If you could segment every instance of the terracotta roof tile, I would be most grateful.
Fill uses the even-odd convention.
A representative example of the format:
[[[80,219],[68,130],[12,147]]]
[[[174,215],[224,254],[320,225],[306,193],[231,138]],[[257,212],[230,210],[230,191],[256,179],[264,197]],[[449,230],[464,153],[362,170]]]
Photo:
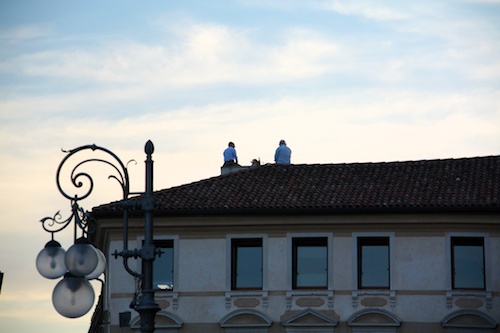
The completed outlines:
[[[377,163],[279,165],[269,164],[155,192],[155,209],[159,214],[192,213],[203,213],[285,212],[364,211],[371,210],[376,211],[459,210],[500,210],[500,156],[470,158]],[[94,208],[94,213],[99,214],[117,212],[122,209],[119,203],[112,203]]]

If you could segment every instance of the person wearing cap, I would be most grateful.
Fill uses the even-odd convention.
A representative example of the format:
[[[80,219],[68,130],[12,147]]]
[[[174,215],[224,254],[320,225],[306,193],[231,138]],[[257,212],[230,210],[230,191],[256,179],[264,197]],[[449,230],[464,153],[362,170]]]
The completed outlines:
[[[280,140],[279,145],[275,152],[275,156],[274,159],[277,164],[290,164],[291,156],[291,149],[287,147],[285,140]]]
[[[229,142],[227,148],[223,151],[224,162],[223,166],[225,167],[227,166],[238,165],[238,160],[235,148],[235,144],[233,142]]]

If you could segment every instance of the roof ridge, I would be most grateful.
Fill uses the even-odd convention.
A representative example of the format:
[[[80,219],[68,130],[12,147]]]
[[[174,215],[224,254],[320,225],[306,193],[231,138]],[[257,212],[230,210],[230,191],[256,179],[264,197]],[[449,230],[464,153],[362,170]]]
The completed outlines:
[[[419,164],[439,162],[461,161],[468,160],[495,158],[500,158],[500,155],[485,155],[487,156],[464,157],[454,158],[424,159],[414,160],[392,161],[366,162],[352,162],[330,163],[311,163],[291,164],[287,165],[283,164],[268,163],[258,166],[259,167],[246,168],[222,175],[218,175],[188,183],[173,186],[159,191],[171,190],[187,186],[193,186],[198,184],[216,179],[220,179],[222,177],[234,176],[242,172],[261,169],[262,168],[285,168],[308,167],[313,167],[356,166],[374,166],[381,165],[386,166],[408,164]]]

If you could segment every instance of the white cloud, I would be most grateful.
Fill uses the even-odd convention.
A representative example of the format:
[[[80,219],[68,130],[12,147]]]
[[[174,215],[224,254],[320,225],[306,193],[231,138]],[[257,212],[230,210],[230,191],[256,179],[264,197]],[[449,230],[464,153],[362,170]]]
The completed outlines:
[[[396,3],[392,2],[392,6],[386,2],[363,0],[350,1],[348,0],[327,0],[329,1],[324,1],[323,6],[328,9],[343,15],[359,15],[376,21],[397,20],[401,20],[407,18],[407,15],[400,10],[394,8]]]
[[[256,42],[249,31],[231,30],[226,26],[211,24],[194,24],[177,31],[174,42],[170,44],[156,44],[150,45],[132,41],[115,42],[109,45],[99,45],[94,49],[85,49],[51,50],[24,55],[14,60],[4,62],[0,66],[1,70],[11,74],[17,71],[29,76],[54,77],[77,81],[104,82],[110,83],[171,86],[205,84],[223,82],[260,83],[264,80],[276,82],[287,80],[320,75],[330,70],[329,61],[338,54],[339,47],[316,32],[304,29],[293,29],[285,32],[280,38],[278,44],[264,44]]]
[[[44,25],[26,25],[22,26],[19,26],[4,30],[0,30],[0,41],[9,42],[18,42],[38,38],[49,35],[53,30],[52,26]]]

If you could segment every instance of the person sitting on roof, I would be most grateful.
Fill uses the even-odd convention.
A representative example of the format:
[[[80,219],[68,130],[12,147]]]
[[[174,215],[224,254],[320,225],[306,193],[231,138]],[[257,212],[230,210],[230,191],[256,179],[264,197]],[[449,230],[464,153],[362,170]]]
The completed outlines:
[[[280,140],[279,145],[279,146],[276,150],[274,159],[277,164],[290,164],[291,156],[291,149],[287,147],[285,140]]]
[[[238,165],[238,160],[235,148],[235,144],[233,142],[229,142],[228,144],[228,148],[225,149],[223,153],[224,161],[223,167]]]

